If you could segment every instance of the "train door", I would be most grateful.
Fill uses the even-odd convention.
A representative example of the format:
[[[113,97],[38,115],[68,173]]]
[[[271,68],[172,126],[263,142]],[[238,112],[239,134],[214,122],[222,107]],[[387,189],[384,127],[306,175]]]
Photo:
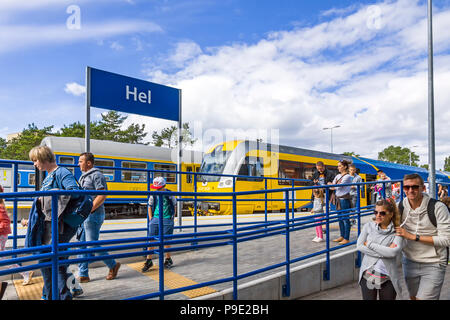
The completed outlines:
[[[251,176],[251,178],[241,177],[236,179],[236,191],[250,191],[263,190],[265,189],[264,176],[264,161],[263,157],[251,156],[246,156],[238,171],[238,175],[243,176]],[[264,201],[264,193],[257,193],[259,194],[241,196],[236,198],[247,199],[251,201],[238,201],[237,207],[238,209],[238,213],[252,213],[255,211],[264,211],[265,206]]]
[[[360,207],[364,207],[366,206],[370,203],[370,199],[368,196],[368,188],[370,191],[370,185],[360,185]],[[359,173],[358,175],[362,178],[362,182],[366,182],[367,180],[367,175],[365,174]]]
[[[195,177],[191,174],[184,174],[182,180],[182,184],[183,186],[182,191],[185,192],[193,192],[194,190],[193,182],[194,178]],[[191,165],[185,165],[184,169],[181,171],[189,172],[193,172],[194,170],[193,166]]]
[[[366,197],[367,205],[374,204],[375,204],[375,200],[376,201],[374,193],[371,187],[374,185],[372,184],[368,185],[366,185]],[[377,175],[370,174],[366,174],[366,182],[376,181],[377,179]]]

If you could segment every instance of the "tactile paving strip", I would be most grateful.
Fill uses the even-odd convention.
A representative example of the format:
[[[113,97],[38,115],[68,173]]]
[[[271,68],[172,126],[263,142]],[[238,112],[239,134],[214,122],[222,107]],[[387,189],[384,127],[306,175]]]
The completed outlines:
[[[19,300],[40,300],[42,296],[43,284],[43,278],[41,277],[33,277],[32,281],[29,285],[23,286],[22,287],[23,279],[18,280],[14,280],[14,284]]]
[[[198,283],[181,275],[166,269],[164,272],[164,285],[172,289],[180,288],[197,284]],[[215,289],[208,287],[201,287],[203,288],[194,289],[181,292],[181,293],[189,298],[194,298],[205,295],[217,292]],[[155,281],[159,283],[159,270],[158,266],[154,266],[148,271],[143,273],[145,275],[151,278]],[[144,262],[139,262],[126,265],[140,273]]]

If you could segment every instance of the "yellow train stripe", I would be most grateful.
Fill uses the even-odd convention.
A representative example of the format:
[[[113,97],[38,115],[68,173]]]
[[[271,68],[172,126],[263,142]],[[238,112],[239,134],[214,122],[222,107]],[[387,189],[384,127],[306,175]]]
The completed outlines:
[[[164,284],[171,289],[175,289],[183,287],[197,284],[198,283],[181,275],[176,273],[169,270],[164,270]],[[196,289],[180,292],[189,298],[193,298],[217,292],[215,289],[208,287],[204,287]],[[143,274],[149,277],[155,281],[159,283],[159,269],[157,265],[151,269]],[[139,263],[127,264],[130,268],[140,272],[144,262],[137,262]]]
[[[42,296],[43,284],[44,284],[43,279],[42,277],[33,277],[31,284],[22,287],[23,279],[18,280],[14,280],[14,284],[19,300],[40,300]]]

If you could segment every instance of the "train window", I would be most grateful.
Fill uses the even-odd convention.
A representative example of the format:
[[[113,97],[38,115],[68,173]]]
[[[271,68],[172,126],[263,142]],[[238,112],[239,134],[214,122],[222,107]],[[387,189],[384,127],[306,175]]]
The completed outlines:
[[[74,164],[74,158],[72,157],[60,156],[59,159],[59,163],[62,164]],[[74,174],[74,167],[66,167],[66,168]]]
[[[102,173],[107,181],[114,181],[115,170],[113,169],[111,169],[99,168]],[[95,159],[95,166],[114,167],[114,162],[113,160]]]
[[[21,185],[21,174],[22,173],[18,172],[17,177],[17,186]]]
[[[165,178],[167,183],[176,183],[176,174],[174,173],[167,173],[156,172],[154,173],[154,177],[156,177],[161,176]],[[176,170],[176,165],[168,164],[154,164],[154,170],[177,171]]]
[[[122,173],[122,179],[123,181],[136,182],[146,182],[147,180],[147,176],[146,172],[142,171],[127,171],[123,170]],[[131,162],[122,162],[122,167],[124,168],[141,169],[147,169],[147,165],[145,163]]]
[[[238,175],[261,177],[261,178],[239,178],[236,180],[241,181],[263,181],[262,177],[264,177],[263,159],[258,157],[246,157],[244,161],[239,170]]]
[[[286,179],[300,179],[300,175],[301,167],[299,162],[280,160],[279,163],[278,177],[283,179],[278,181],[279,186],[280,185],[291,185],[292,183],[291,181]],[[295,185],[298,185],[298,182],[296,180]]]
[[[301,163],[302,170],[301,175],[301,179],[305,179],[312,180],[312,178],[313,174],[316,169],[315,164],[307,163]]]
[[[35,173],[30,173],[28,177],[28,183],[29,185],[33,185],[33,187],[36,183],[36,181],[35,177],[36,179]]]
[[[291,180],[286,179],[302,179],[311,180],[315,168],[315,164],[308,163],[304,163],[292,161],[280,160],[279,163],[279,178],[284,178],[283,180],[279,180],[278,185],[292,185]],[[305,186],[310,184],[304,181],[295,181],[293,185],[301,186]]]

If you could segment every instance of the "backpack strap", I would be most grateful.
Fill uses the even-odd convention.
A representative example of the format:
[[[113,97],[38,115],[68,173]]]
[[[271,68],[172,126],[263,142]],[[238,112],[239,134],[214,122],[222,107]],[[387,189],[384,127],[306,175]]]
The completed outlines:
[[[428,216],[432,224],[436,227],[437,227],[437,223],[435,213],[435,207],[438,200],[434,199],[435,198],[430,198],[427,208],[427,210]]]

